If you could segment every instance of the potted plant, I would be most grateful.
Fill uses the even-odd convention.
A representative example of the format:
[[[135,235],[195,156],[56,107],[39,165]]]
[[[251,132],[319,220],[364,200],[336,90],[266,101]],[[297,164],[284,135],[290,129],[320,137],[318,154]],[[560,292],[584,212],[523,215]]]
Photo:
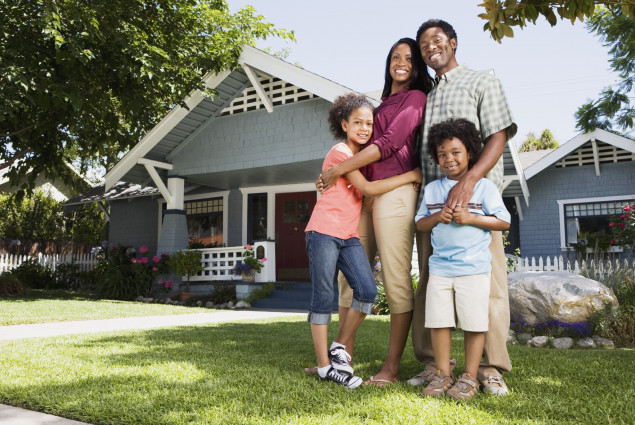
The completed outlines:
[[[248,244],[242,254],[242,260],[237,263],[234,268],[234,274],[241,275],[243,281],[254,282],[255,280],[255,274],[260,272],[266,261],[266,258],[258,259],[255,256],[253,246]]]
[[[170,256],[169,263],[170,269],[180,276],[187,276],[186,290],[185,293],[181,293],[180,295],[181,301],[194,295],[190,293],[190,279],[192,275],[196,275],[203,270],[201,263],[201,256],[200,252],[191,250],[180,250]]]

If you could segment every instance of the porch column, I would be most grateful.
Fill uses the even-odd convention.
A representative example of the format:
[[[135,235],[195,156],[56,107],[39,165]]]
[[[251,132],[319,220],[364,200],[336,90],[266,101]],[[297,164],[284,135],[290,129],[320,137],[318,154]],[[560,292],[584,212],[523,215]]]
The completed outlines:
[[[188,233],[186,219],[186,213],[184,209],[184,179],[177,176],[168,177],[168,190],[172,199],[166,199],[167,207],[162,224],[162,229],[158,244],[158,254],[166,253],[170,254],[180,250],[188,248]]]

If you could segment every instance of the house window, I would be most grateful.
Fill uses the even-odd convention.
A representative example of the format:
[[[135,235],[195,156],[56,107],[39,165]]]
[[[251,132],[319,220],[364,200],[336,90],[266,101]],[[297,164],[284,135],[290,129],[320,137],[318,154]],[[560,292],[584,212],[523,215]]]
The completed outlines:
[[[253,244],[254,241],[267,239],[267,193],[261,193],[259,194],[252,194],[248,195],[248,233],[247,237],[248,243]]]
[[[595,240],[606,245],[610,239],[609,220],[611,216],[619,215],[623,211],[623,207],[633,200],[623,199],[618,199],[614,200],[589,200],[589,202],[569,203],[563,203],[565,242],[565,246],[569,247],[573,244],[584,242],[590,245],[595,245]]]
[[[184,204],[186,215],[189,242],[196,246],[207,247],[222,246],[223,242],[223,197],[200,200],[186,201]]]

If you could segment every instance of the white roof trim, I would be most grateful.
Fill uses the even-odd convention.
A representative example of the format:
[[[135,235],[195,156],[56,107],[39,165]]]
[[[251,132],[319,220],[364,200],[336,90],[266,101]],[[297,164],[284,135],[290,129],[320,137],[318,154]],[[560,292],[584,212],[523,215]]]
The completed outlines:
[[[142,158],[146,154],[166,135],[195,107],[203,100],[205,96],[201,90],[195,90],[184,100],[189,110],[180,106],[175,107],[130,150],[105,176],[105,189],[108,190],[116,184],[132,167],[138,163],[138,159]],[[230,71],[224,71],[218,74],[209,73],[204,79],[204,82],[207,87],[213,89],[229,75]]]
[[[600,129],[595,129],[594,131],[578,135],[525,169],[524,172],[525,179],[529,179],[570,154],[586,143],[593,140],[598,140],[628,151],[635,153],[635,142],[631,139]]]
[[[243,69],[252,85],[256,91],[260,99],[269,113],[273,113],[273,104],[270,98],[268,97],[259,80],[252,68],[246,64],[243,64]]]
[[[355,91],[325,78],[293,65],[264,52],[250,46],[244,46],[239,59],[239,64],[268,74],[295,85],[332,103],[337,96],[350,93]],[[195,90],[184,100],[189,110],[180,106],[176,106],[129,151],[105,176],[105,187],[107,191],[112,187],[133,167],[166,135],[196,106],[205,98],[200,90]],[[231,72],[226,70],[218,74],[209,73],[203,80],[208,88],[213,89],[219,85]],[[381,102],[369,97],[370,102],[377,106]]]
[[[514,142],[510,140],[507,143],[512,159],[515,169],[518,175],[518,178],[526,205],[529,206],[529,191],[525,175],[524,175],[519,155]]]

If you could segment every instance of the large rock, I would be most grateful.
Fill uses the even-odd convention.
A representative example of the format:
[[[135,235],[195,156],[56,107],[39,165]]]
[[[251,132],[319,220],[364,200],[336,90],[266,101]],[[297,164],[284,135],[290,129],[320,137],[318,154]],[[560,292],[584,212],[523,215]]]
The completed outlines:
[[[552,320],[571,323],[588,321],[593,312],[604,307],[607,302],[612,304],[613,313],[617,314],[618,301],[611,289],[599,282],[566,272],[513,272],[508,274],[510,306],[511,317],[519,317],[531,324],[542,323]]]

